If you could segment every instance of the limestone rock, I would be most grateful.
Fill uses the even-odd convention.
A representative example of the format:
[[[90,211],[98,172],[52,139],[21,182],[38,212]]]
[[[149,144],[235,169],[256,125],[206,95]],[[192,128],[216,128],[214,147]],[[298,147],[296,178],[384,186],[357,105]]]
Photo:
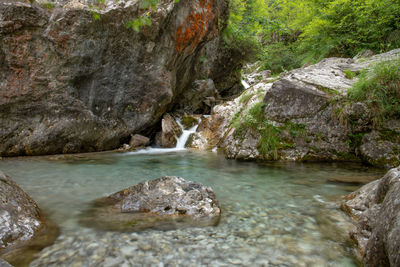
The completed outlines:
[[[131,139],[129,143],[130,147],[135,148],[148,146],[150,144],[150,140],[149,138],[142,135],[136,134],[132,136]]]
[[[355,242],[358,250],[358,256],[363,260],[364,266],[400,266],[400,204],[400,167],[391,169],[382,179],[370,183],[346,197],[341,206],[344,211],[348,213],[353,220],[357,227],[355,231],[349,234]]]
[[[100,2],[83,0],[65,1],[56,1],[56,8],[47,9],[38,4],[31,4],[21,1],[8,0],[0,2],[0,154],[5,156],[87,152],[114,149],[129,138],[131,133],[150,132],[158,126],[164,113],[179,102],[185,91],[192,86],[198,72],[196,66],[199,60],[200,52],[207,43],[217,38],[224,27],[227,11],[227,0],[185,1],[164,0],[158,2],[157,8],[151,11],[151,25],[145,26],[137,32],[125,26],[127,22],[140,17],[145,13],[139,1],[106,1],[98,11],[101,20],[94,19],[90,5],[96,5]],[[203,98],[192,98],[185,106],[196,109],[199,100],[203,106]],[[211,46],[209,52],[219,48]],[[213,59],[208,59],[212,65]]]
[[[193,127],[199,123],[199,119],[198,116],[190,115],[183,115],[181,119],[181,123],[186,131]]]
[[[378,127],[373,122],[372,112],[366,103],[359,102],[348,104],[341,100],[347,95],[347,91],[358,78],[350,79],[345,75],[347,70],[358,72],[363,68],[379,61],[386,61],[395,59],[400,54],[400,49],[362,59],[327,58],[317,64],[283,73],[281,77],[275,80],[266,79],[254,84],[235,99],[214,107],[208,120],[203,121],[193,138],[190,146],[199,149],[210,149],[216,146],[222,150],[228,158],[247,160],[325,161],[360,161],[377,166],[396,166],[399,162],[400,152],[400,120],[394,118]],[[257,120],[258,125],[252,129],[247,126],[237,130],[243,122],[254,124],[256,119],[261,114],[249,114],[253,106],[260,103],[263,114],[262,122]],[[275,147],[269,151],[261,153],[263,145],[267,144],[268,140],[274,143]],[[273,129],[262,138],[261,130],[266,128]],[[250,75],[255,75],[251,70]]]
[[[36,231],[41,227],[40,218],[40,211],[36,203],[13,181],[6,175],[0,171],[0,196],[1,200],[0,205],[0,250],[16,244],[19,242],[23,242],[32,239]]]
[[[165,148],[171,148],[176,147],[177,142],[178,138],[182,135],[183,132],[180,126],[170,114],[166,114],[163,116],[162,123],[161,146]]]
[[[221,211],[218,201],[215,194],[211,188],[202,185],[196,182],[187,181],[182,178],[173,176],[166,176],[156,179],[143,182],[115,193],[105,198],[96,200],[93,208],[83,214],[83,218],[81,222],[89,226],[112,230],[125,231],[138,231],[150,228],[168,229],[180,227],[193,226],[201,226],[214,225],[218,223]]]

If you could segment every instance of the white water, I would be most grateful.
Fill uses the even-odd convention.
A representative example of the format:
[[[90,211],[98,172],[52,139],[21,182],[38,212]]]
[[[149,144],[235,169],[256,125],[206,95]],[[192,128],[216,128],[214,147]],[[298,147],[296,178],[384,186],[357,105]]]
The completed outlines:
[[[181,120],[178,120],[176,121],[181,128],[183,132],[181,136],[178,138],[176,147],[174,148],[159,148],[147,147],[147,148],[132,152],[129,152],[129,154],[161,154],[166,153],[183,151],[188,150],[184,147],[188,139],[192,133],[195,133],[199,124],[198,124],[194,126],[188,130],[185,130],[183,126],[180,121]]]
[[[241,80],[241,82],[245,89],[247,89],[251,86],[244,80]]]

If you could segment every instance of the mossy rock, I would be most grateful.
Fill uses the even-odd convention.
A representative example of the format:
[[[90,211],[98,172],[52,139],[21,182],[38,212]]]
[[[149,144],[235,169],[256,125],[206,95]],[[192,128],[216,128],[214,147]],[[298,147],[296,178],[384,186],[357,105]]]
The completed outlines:
[[[191,115],[184,115],[181,120],[181,124],[182,124],[185,130],[187,130],[193,127],[197,124],[199,123],[199,119]]]

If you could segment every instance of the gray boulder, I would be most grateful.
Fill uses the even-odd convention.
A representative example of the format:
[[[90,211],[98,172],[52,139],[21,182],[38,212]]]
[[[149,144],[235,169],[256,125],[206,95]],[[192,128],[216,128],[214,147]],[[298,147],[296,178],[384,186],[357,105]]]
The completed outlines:
[[[358,256],[363,262],[365,267],[380,266],[400,266],[400,190],[400,166],[388,171],[384,177],[368,184],[346,197],[341,206],[344,211],[352,218],[356,227],[354,231],[350,233],[351,238],[355,241]]]
[[[6,175],[0,171],[0,250],[14,245],[20,242],[26,242],[33,238],[37,230],[41,227],[40,216],[40,211],[36,203],[13,181]]]
[[[130,141],[129,144],[131,148],[145,147],[146,146],[150,144],[150,140],[149,138],[142,135],[136,134],[132,136]]]
[[[196,182],[187,181],[182,178],[173,176],[167,176],[156,179],[143,182],[115,193],[107,197],[96,200],[92,208],[83,213],[81,222],[85,225],[104,229],[120,231],[138,231],[150,228],[169,229],[190,226],[205,226],[214,225],[219,222],[221,211],[218,201],[215,194],[212,189]]]

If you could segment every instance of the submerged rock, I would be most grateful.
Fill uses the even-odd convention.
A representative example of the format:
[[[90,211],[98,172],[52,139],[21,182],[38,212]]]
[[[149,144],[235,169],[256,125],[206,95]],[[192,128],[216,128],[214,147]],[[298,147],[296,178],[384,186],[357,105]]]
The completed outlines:
[[[357,249],[357,255],[363,262],[365,267],[380,266],[400,266],[400,190],[400,166],[389,170],[386,175],[381,179],[368,184],[346,197],[341,206],[344,211],[353,219],[356,226],[356,230],[350,233],[351,238],[355,241]]]
[[[92,208],[83,215],[81,222],[86,225],[112,230],[123,231],[138,231],[150,228],[168,229],[189,226],[201,226],[214,225],[218,223],[221,211],[218,201],[215,194],[212,189],[196,182],[187,181],[182,178],[173,176],[167,176],[156,179],[143,182],[113,194],[107,197],[96,200]]]

